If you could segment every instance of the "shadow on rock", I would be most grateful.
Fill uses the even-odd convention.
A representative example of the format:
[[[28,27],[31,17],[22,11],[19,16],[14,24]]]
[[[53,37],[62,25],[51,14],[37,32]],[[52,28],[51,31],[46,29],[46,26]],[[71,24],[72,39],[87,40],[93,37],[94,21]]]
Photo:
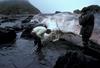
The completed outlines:
[[[32,28],[30,27],[26,28],[22,33],[21,38],[30,39],[34,37],[31,35]]]
[[[93,56],[90,56],[86,55],[81,52],[77,51],[67,51],[66,55],[59,57],[58,60],[57,60],[55,65],[54,68],[96,68],[94,67],[99,68],[100,68],[100,60],[97,59],[92,57]]]
[[[16,34],[15,30],[12,29],[0,28],[0,44],[4,44],[13,42],[16,38]],[[0,47],[2,47],[1,45]]]

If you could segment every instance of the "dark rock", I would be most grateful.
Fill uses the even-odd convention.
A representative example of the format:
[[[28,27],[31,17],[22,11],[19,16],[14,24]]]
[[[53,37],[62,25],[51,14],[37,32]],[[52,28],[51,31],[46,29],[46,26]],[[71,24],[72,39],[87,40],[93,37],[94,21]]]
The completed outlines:
[[[15,31],[16,32],[22,31],[23,30],[23,26],[11,26],[13,27],[9,26],[5,26],[5,29],[11,29]]]
[[[31,21],[29,20],[31,20],[33,16],[28,16],[24,21],[23,19],[22,23],[27,23]]]
[[[14,26],[10,28],[12,28],[17,32],[18,32],[23,30],[23,26],[22,25],[20,26]]]
[[[95,58],[100,59],[100,50],[99,50],[96,48],[95,48],[88,46],[89,47],[84,47],[83,53],[87,55],[91,56]],[[99,46],[99,48],[100,48],[100,47]]]
[[[2,23],[7,22],[13,22],[18,19],[4,19],[0,22]]]
[[[30,39],[34,36],[31,35],[32,27],[28,27],[26,28],[25,28],[24,32],[23,30],[21,37],[23,38]]]
[[[16,37],[16,33],[15,30],[14,30],[11,28],[7,29],[9,28],[0,28],[0,44],[2,44],[9,43],[14,41]]]
[[[36,24],[40,23],[37,21],[32,22],[35,24]]]
[[[96,68],[94,67],[99,68],[100,68],[100,60],[97,59],[90,56],[88,56],[82,53],[83,52],[75,51],[67,51],[66,55],[63,56],[58,58],[58,59],[54,67],[55,68]]]
[[[60,13],[62,13],[60,11],[56,11],[55,14]]]
[[[96,13],[100,13],[100,6],[96,5],[91,5],[86,7],[85,7],[80,11],[83,12],[89,12],[87,13],[91,12]]]
[[[47,27],[45,24],[41,23],[38,23],[33,26],[35,27],[40,26]]]
[[[4,16],[2,17],[0,18],[2,19],[8,19],[8,17]]]
[[[74,10],[73,12],[78,14],[82,12],[78,9]]]

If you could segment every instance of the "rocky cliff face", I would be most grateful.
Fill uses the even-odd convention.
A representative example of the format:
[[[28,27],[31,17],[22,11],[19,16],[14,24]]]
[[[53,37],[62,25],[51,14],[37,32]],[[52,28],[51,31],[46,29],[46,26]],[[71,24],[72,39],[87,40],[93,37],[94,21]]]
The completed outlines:
[[[41,12],[37,9],[37,8],[33,6],[26,0],[3,0],[5,1],[0,1],[0,14],[37,14]]]

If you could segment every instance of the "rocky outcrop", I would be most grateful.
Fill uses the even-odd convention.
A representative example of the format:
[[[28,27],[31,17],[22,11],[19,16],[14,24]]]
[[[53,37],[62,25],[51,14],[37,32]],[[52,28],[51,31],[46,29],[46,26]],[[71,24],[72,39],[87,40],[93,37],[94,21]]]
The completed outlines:
[[[85,7],[80,11],[83,12],[89,12],[87,13],[91,12],[96,13],[100,13],[100,6],[98,5],[91,5],[86,7]]]
[[[89,13],[91,12],[96,13],[100,13],[100,6],[98,5],[89,5],[91,6],[83,7],[82,10],[77,9],[72,12],[78,14],[86,12]]]

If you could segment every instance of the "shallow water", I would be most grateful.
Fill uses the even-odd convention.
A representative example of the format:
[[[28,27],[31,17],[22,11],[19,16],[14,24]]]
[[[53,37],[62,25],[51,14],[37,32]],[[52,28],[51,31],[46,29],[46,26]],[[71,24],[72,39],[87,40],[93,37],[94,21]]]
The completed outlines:
[[[55,62],[59,56],[64,54],[66,51],[66,49],[62,46],[54,46],[54,45],[53,43],[49,44],[43,48],[41,53],[39,54],[38,55],[35,51],[37,47],[35,45],[34,47],[34,42],[33,40],[29,40],[21,38],[20,37],[21,33],[19,33],[21,32],[17,33],[17,38],[15,43],[11,44],[13,46],[9,47],[4,47],[0,49],[0,68],[49,68],[54,67],[52,66],[56,63]],[[40,59],[42,60],[39,60]]]

